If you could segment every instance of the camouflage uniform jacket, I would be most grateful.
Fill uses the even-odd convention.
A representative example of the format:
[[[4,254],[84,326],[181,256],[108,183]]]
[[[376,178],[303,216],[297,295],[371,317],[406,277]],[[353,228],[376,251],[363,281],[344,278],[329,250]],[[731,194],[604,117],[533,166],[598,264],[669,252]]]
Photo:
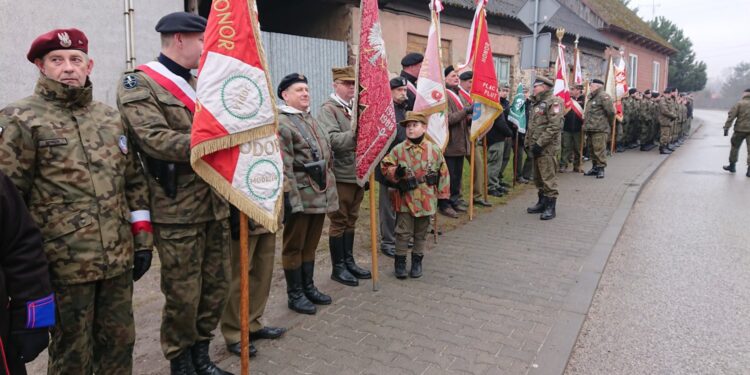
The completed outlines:
[[[89,81],[84,88],[71,87],[42,76],[37,83],[34,95],[9,105],[0,112],[0,127],[5,129],[0,139],[0,169],[10,177],[21,193],[34,220],[41,229],[44,241],[43,248],[50,264],[51,282],[64,285],[83,283],[115,277],[131,270],[133,265],[133,250],[152,250],[152,234],[141,230],[134,238],[129,222],[132,211],[148,210],[148,192],[145,179],[134,159],[124,127],[118,114],[113,108],[92,100],[92,87]]]
[[[123,79],[117,90],[117,105],[137,148],[144,158],[151,158],[163,161],[180,163],[189,169],[190,147],[190,138],[193,116],[189,109],[171,93],[142,72],[137,70],[125,73],[126,78],[135,80],[135,87],[127,88]],[[149,172],[147,179],[150,190],[150,204],[153,222],[161,224],[193,224],[229,218],[229,208],[227,202],[222,198],[202,179],[191,171],[187,173],[178,173],[176,195],[174,199],[167,196],[163,188]],[[195,78],[188,82],[194,87]]]
[[[398,165],[405,167],[407,176],[414,175],[418,180],[422,178],[430,171],[439,171],[439,181],[437,186],[429,186],[424,182],[419,183],[418,188],[403,193],[397,203],[396,212],[408,213],[415,217],[422,217],[435,215],[438,199],[448,199],[450,195],[450,185],[448,169],[439,147],[424,138],[420,144],[416,144],[409,139],[397,145],[385,156],[380,165],[382,173],[392,182],[399,182],[395,174]]]
[[[723,129],[730,129],[734,123],[734,132],[750,132],[750,96],[746,96],[733,106],[731,110],[729,111],[727,120]]]
[[[635,99],[629,96],[621,99],[623,114],[623,118],[622,122],[624,126],[629,126],[630,124],[635,122]]]
[[[664,97],[659,99],[658,104],[658,121],[660,126],[664,127],[668,127],[672,125],[674,120],[677,118],[677,114],[675,112],[674,104],[674,99]]]
[[[651,124],[658,124],[659,112],[659,106],[661,99],[662,98],[654,98],[656,99],[651,99],[649,103],[649,115],[648,113],[650,125]]]
[[[325,129],[333,152],[334,172],[336,178],[336,182],[349,183],[356,183],[355,168],[355,156],[356,140],[351,124],[351,115],[343,105],[330,97],[321,107],[317,120],[319,125]]]
[[[288,106],[280,106],[279,111],[279,122],[278,131],[281,144],[285,178],[285,190],[288,194],[293,213],[303,212],[309,214],[316,214],[332,212],[338,210],[338,196],[336,188],[336,180],[333,170],[332,153],[325,130],[321,128],[309,112],[302,112]],[[316,161],[313,156],[312,149],[292,120],[292,116],[297,117],[302,125],[307,127],[308,132],[317,142],[316,147],[321,154],[320,158],[326,161],[326,186],[323,191],[304,170],[304,164]]]
[[[561,131],[563,124],[565,110],[564,103],[560,98],[552,94],[551,89],[532,97],[532,103],[531,114],[527,130],[525,144],[528,150],[534,143],[544,148],[544,153],[550,154],[555,153],[560,149],[561,137]]]
[[[588,132],[604,132],[609,133],[611,130],[612,124],[615,114],[615,110],[613,100],[610,95],[605,92],[601,87],[595,91],[589,94],[589,98],[586,104],[584,119],[585,117],[584,129]]]

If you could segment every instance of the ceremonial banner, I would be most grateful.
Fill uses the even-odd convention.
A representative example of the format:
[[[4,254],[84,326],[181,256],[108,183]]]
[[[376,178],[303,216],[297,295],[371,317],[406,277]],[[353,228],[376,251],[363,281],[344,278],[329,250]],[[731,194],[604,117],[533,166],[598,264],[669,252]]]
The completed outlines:
[[[358,90],[355,109],[357,146],[356,147],[355,172],[358,184],[364,187],[372,170],[377,167],[392,140],[396,133],[395,113],[391,95],[387,68],[386,51],[383,39],[379,17],[377,0],[362,0],[360,5],[361,15],[361,26],[359,36],[359,53],[357,57],[357,76]]]
[[[482,8],[477,22],[474,49],[472,53],[473,71],[473,79],[470,92],[473,100],[473,112],[470,133],[470,140],[474,142],[488,131],[497,117],[502,113],[503,109],[499,102],[499,94],[497,78],[493,60],[493,56],[487,30],[486,13],[484,9],[487,0],[479,0],[477,6]]]
[[[553,94],[561,98],[564,103],[566,112],[572,109],[579,118],[583,118],[583,111],[577,101],[573,100],[570,95],[569,86],[567,79],[568,75],[567,66],[565,59],[565,46],[558,42],[558,55],[556,61],[556,74],[555,85],[553,90]]]
[[[439,12],[444,8],[439,0],[433,0],[430,5],[432,16],[431,24],[429,29],[426,49],[417,82],[416,97],[413,110],[424,113],[428,118],[427,137],[442,149],[447,146],[449,135],[447,116],[447,99],[439,44],[440,40]]]
[[[620,55],[617,62],[614,66],[615,82],[616,97],[618,101],[628,92],[629,88],[627,82],[627,71],[625,61],[623,57],[624,51],[620,51]]]
[[[526,110],[525,106],[526,100],[525,96],[523,92],[523,84],[519,84],[517,87],[516,93],[513,98],[509,112],[508,120],[517,126],[519,133],[526,134]]]
[[[610,57],[608,63],[608,67],[604,90],[610,95],[613,100],[615,107],[616,117],[621,120],[623,115],[622,109],[622,105],[617,94],[617,89],[615,69],[613,61],[614,57]]]
[[[574,49],[574,77],[573,81],[575,85],[583,85],[583,77],[581,64],[580,57],[580,51],[577,47],[575,48]]]
[[[282,202],[283,167],[279,145],[276,134],[277,116],[258,25],[256,9],[250,9],[248,0],[222,0],[213,2],[205,33],[204,50],[200,60],[196,108],[191,134],[191,163],[194,171],[230,202],[256,222],[274,233],[278,228],[278,216]]]
[[[469,34],[469,38],[467,42],[466,60],[464,64],[458,64],[456,70],[460,71],[468,66],[472,66],[476,40],[476,32],[480,17],[483,13],[484,6],[485,6],[488,0],[476,0],[476,8],[474,16],[470,27]]]

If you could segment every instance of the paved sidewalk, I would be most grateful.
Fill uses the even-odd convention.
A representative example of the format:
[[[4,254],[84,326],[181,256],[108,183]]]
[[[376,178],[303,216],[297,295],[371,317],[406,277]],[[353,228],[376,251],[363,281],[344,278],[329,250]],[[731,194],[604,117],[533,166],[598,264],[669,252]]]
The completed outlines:
[[[654,151],[646,153],[633,150],[610,159],[606,178],[602,180],[571,173],[561,174],[557,219],[547,222],[540,221],[537,215],[525,214],[525,208],[536,201],[535,190],[529,189],[508,204],[477,218],[463,227],[445,234],[425,256],[425,274],[421,279],[401,281],[392,276],[392,259],[380,258],[381,280],[380,291],[372,292],[369,281],[356,288],[344,287],[329,280],[325,268],[316,277],[320,288],[333,296],[335,304],[320,309],[316,316],[302,316],[288,311],[267,320],[268,324],[289,326],[289,332],[280,340],[255,342],[261,354],[251,361],[251,374],[432,374],[450,373],[489,374],[562,373],[589,305],[608,255],[640,187],[665,158]],[[239,358],[225,354],[220,335],[215,341],[212,352],[229,371],[239,372]],[[285,303],[282,290],[275,290],[271,303]]]

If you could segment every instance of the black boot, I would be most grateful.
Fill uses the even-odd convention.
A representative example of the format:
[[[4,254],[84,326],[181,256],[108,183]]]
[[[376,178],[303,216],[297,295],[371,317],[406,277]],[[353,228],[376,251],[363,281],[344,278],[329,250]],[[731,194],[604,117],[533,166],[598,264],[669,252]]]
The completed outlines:
[[[642,144],[640,147],[640,151],[648,151],[650,150],[647,144]]]
[[[660,154],[671,154],[672,152],[672,151],[668,149],[668,148],[664,146],[660,146],[659,150]]]
[[[736,165],[734,162],[730,162],[729,165],[723,166],[723,169],[732,173],[735,173],[736,171]]]
[[[556,213],[555,209],[556,203],[556,197],[552,198],[548,198],[546,199],[546,203],[544,211],[541,215],[540,218],[542,220],[550,220],[556,217]]]
[[[303,291],[308,300],[317,305],[328,305],[332,303],[332,298],[329,296],[319,291],[314,284],[314,262],[302,262]]]
[[[356,277],[349,272],[344,261],[344,236],[339,237],[329,237],[329,245],[332,264],[332,268],[331,279],[348,286],[358,286],[358,281]]]
[[[301,268],[297,268],[290,270],[284,269],[287,286],[288,304],[288,308],[296,312],[304,314],[316,314],[316,307],[308,299],[303,292],[302,283],[302,277]]]
[[[604,167],[600,167],[598,170],[596,177],[598,179],[602,179],[606,176],[605,175],[604,173],[605,169]]]
[[[584,176],[596,176],[598,172],[599,167],[595,166],[593,166],[590,170],[584,173]]]
[[[423,255],[412,253],[411,264],[411,269],[409,275],[412,278],[418,278],[422,276],[422,263]]]
[[[371,279],[371,272],[358,266],[355,262],[353,255],[354,238],[355,232],[344,232],[344,262],[348,271],[355,277],[358,279]]]
[[[665,146],[668,150],[673,152],[676,150],[676,146],[675,148],[674,145],[670,143]]]
[[[395,249],[391,248],[381,248],[381,253],[386,256],[392,258],[395,256]]]
[[[406,265],[406,256],[399,255],[395,255],[395,261],[394,270],[395,276],[399,279],[403,279],[407,278]]]
[[[190,349],[195,370],[197,375],[232,375],[232,374],[217,367],[211,360],[209,356],[209,340],[204,340],[194,344]]]
[[[174,358],[170,360],[170,375],[196,375],[194,367],[190,350],[184,350],[179,356]]]
[[[746,173],[746,177],[750,177],[750,165],[749,165]]]
[[[530,207],[527,208],[527,213],[531,214],[540,213],[544,211],[545,198],[540,190],[538,193],[538,201],[534,206]]]

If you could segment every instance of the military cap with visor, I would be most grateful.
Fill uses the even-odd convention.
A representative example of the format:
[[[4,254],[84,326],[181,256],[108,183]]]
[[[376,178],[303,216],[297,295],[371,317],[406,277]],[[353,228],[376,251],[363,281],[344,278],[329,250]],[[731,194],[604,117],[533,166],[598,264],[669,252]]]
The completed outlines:
[[[427,118],[422,112],[408,111],[405,116],[405,119],[399,122],[399,125],[402,126],[406,127],[407,126],[409,122],[418,122],[423,124],[427,124]]]
[[[336,67],[332,68],[332,72],[333,82],[338,80],[343,81],[356,81],[355,74],[353,66],[347,66],[345,67]]]
[[[554,87],[554,82],[548,78],[546,77],[540,76],[535,79],[534,86],[536,86],[542,84],[546,85],[549,87]]]

